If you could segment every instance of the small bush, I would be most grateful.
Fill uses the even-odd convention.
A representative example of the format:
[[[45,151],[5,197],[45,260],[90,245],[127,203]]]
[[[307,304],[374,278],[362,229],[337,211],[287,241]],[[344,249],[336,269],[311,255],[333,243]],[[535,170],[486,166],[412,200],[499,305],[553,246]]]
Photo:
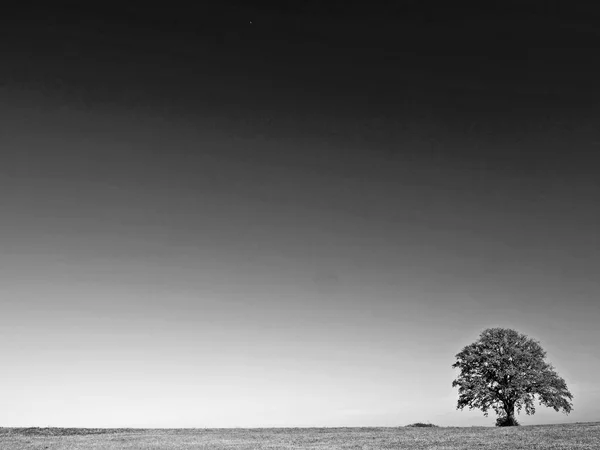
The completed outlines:
[[[426,423],[418,422],[408,425],[405,426],[408,427],[437,427],[439,426],[430,423]]]

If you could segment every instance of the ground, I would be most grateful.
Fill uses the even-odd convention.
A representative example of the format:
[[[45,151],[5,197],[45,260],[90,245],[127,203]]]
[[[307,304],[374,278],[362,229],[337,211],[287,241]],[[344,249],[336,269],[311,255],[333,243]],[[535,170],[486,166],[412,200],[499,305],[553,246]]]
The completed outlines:
[[[600,449],[600,423],[577,423],[579,424],[528,426],[505,428],[486,427],[392,428],[313,428],[283,429],[211,429],[159,430],[121,429],[117,430],[89,429],[31,428],[26,429],[0,428],[0,450],[43,449],[53,450],[100,449],[107,450],[120,449],[173,450],[196,449],[229,450],[296,449],[327,450],[340,449],[359,449],[363,450],[392,449],[470,450],[476,448],[482,450],[586,449],[595,450]]]

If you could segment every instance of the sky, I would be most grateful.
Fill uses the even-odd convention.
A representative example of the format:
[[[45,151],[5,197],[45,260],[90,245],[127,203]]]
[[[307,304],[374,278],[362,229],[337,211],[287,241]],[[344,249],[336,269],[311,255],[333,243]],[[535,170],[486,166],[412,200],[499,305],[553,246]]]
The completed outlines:
[[[361,9],[359,2],[327,9],[314,2],[244,6],[231,2],[205,10],[81,9],[16,12],[3,19],[0,78],[0,426],[123,427],[247,427],[398,426],[420,421],[446,426],[494,425],[478,411],[456,411],[454,356],[488,327],[509,327],[538,340],[575,397],[569,417],[546,408],[517,419],[523,424],[599,421],[600,317],[600,218],[598,73],[594,50],[599,38],[583,16],[552,10],[538,12],[427,10],[407,2],[407,10]]]

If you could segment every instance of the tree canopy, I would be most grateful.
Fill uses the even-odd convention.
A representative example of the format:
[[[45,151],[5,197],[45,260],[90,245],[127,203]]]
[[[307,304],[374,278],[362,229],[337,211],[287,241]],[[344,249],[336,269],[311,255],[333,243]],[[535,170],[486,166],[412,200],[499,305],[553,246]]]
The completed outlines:
[[[539,404],[567,414],[572,410],[572,395],[569,391],[565,381],[555,371],[552,365],[545,361],[546,353],[538,342],[514,330],[502,328],[491,328],[483,331],[477,341],[465,347],[456,356],[456,361],[451,367],[460,369],[460,374],[452,383],[452,387],[458,387],[459,397],[456,409],[481,409],[486,417],[491,408],[498,414],[497,426],[519,425],[515,417],[515,408],[518,414],[524,407],[528,416],[535,413],[534,401],[537,396]]]

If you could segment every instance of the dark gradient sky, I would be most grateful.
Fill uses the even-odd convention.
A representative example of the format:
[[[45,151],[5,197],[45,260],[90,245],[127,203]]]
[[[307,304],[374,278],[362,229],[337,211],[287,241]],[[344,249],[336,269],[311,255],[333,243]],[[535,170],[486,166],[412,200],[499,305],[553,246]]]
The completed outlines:
[[[453,356],[489,326],[512,327],[539,340],[576,397],[570,417],[542,409],[522,424],[599,420],[600,320],[600,192],[599,29],[594,10],[535,9],[531,4],[510,2],[485,10],[434,9],[433,4],[407,2],[388,7],[313,2],[237,4],[156,11],[133,2],[119,8],[76,6],[64,10],[36,9],[7,13],[1,26],[0,126],[0,426],[392,426],[423,420],[445,425],[494,424],[477,412],[455,412],[457,392],[451,388]]]

